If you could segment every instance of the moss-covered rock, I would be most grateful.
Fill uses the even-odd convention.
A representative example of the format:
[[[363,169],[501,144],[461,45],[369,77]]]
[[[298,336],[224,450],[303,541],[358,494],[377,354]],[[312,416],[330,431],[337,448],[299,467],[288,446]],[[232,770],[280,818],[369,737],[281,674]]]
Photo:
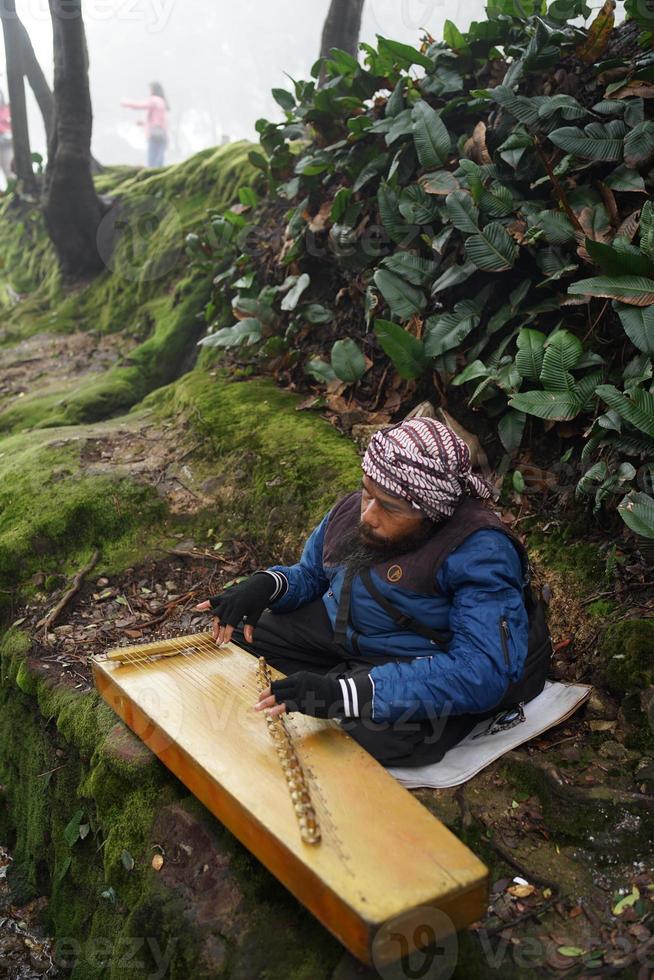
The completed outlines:
[[[235,382],[223,375],[196,370],[167,388],[156,390],[143,404],[169,416],[185,413],[204,442],[203,455],[215,463],[219,478],[215,490],[215,514],[222,533],[243,534],[255,540],[262,551],[283,560],[297,560],[297,549],[302,536],[319,520],[341,494],[356,486],[361,476],[359,457],[353,444],[321,419],[305,412],[297,412],[298,397],[263,379]]]
[[[601,645],[599,653],[603,681],[612,693],[623,695],[635,688],[643,688],[654,683],[654,619],[630,619],[611,625],[607,631]]]

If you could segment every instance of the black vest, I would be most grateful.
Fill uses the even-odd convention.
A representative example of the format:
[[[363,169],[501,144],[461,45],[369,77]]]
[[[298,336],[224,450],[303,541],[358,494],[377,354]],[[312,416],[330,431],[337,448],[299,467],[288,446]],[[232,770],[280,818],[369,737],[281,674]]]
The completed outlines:
[[[509,537],[519,553],[525,575],[528,569],[528,560],[526,550],[515,534],[508,529],[486,503],[478,498],[463,497],[452,517],[443,521],[436,531],[427,538],[424,544],[411,552],[390,559],[373,567],[374,572],[383,580],[390,582],[398,588],[424,595],[437,595],[436,575],[446,558],[474,532],[483,529],[499,530]],[[335,564],[330,558],[332,550],[338,541],[357,526],[360,520],[361,490],[346,495],[334,508],[327,523],[323,548],[323,563],[327,565]]]

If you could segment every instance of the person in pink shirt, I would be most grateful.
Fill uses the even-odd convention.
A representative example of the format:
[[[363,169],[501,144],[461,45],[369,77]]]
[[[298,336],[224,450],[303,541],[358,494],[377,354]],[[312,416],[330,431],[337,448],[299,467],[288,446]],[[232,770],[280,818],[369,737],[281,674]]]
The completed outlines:
[[[0,166],[5,178],[5,189],[13,177],[12,167],[13,159],[13,143],[10,106],[5,100],[4,94],[0,89]]]
[[[150,94],[146,100],[140,101],[121,99],[121,105],[130,108],[147,110],[145,120],[139,120],[139,125],[144,125],[147,144],[147,167],[160,167],[164,165],[164,155],[168,140],[168,112],[170,108],[164,93],[162,85],[158,82],[151,82],[150,87]]]

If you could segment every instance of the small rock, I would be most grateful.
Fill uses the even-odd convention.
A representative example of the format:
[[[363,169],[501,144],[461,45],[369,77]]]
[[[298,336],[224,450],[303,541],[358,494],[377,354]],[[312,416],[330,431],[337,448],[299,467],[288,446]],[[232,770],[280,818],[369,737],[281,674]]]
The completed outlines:
[[[601,720],[589,720],[589,727],[592,732],[613,731],[617,725],[617,721]]]
[[[109,579],[105,577],[102,577],[98,578],[97,583],[96,583],[98,587],[104,587],[108,585],[109,583]]]
[[[625,746],[614,740],[606,740],[600,747],[598,751],[600,756],[605,759],[620,761],[627,761],[630,757],[630,752]]]
[[[594,689],[589,698],[586,707],[586,718],[590,719],[615,720],[617,716],[617,709],[612,705],[610,701]]]

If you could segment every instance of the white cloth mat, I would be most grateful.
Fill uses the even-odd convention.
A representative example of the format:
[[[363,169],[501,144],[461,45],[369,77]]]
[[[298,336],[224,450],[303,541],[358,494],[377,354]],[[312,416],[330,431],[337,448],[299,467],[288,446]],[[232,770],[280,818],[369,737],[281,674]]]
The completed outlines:
[[[524,719],[513,727],[490,734],[479,734],[486,732],[494,722],[494,718],[483,720],[457,745],[447,752],[441,761],[426,766],[397,768],[389,767],[388,772],[407,788],[447,788],[462,784],[507,752],[565,720],[578,709],[589,696],[592,689],[589,685],[579,685],[556,682],[547,682],[540,695],[524,706]]]

